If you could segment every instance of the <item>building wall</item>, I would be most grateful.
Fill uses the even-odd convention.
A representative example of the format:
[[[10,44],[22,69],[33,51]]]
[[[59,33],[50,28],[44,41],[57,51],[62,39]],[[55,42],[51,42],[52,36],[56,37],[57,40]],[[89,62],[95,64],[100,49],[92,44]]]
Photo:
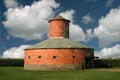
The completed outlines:
[[[59,69],[63,68],[61,69],[70,69],[68,68],[72,69],[79,68],[83,67],[81,65],[85,64],[85,62],[86,50],[84,49],[37,49],[33,50],[25,50],[25,68],[28,69],[26,68],[31,69],[36,69],[34,68],[39,69],[37,68],[42,69],[43,69],[42,65],[43,67],[44,65],[44,69],[50,69],[54,67],[54,70],[56,67],[56,69],[60,68]],[[89,54],[93,55],[92,53]]]
[[[50,21],[50,36],[49,34],[50,38],[55,37],[62,37],[69,38],[69,22],[64,20],[52,20],[54,21]],[[67,30],[67,31],[66,32],[66,30]]]

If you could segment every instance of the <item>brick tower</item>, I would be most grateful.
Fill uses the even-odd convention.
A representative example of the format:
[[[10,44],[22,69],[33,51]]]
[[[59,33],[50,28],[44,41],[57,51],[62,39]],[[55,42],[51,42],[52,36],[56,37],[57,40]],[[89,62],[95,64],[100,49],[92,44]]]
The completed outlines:
[[[70,21],[65,19],[61,16],[56,16],[55,18],[49,21],[50,23],[50,38],[60,37],[69,38],[69,23]]]
[[[31,70],[72,70],[88,68],[92,68],[94,65],[94,49],[87,46],[83,44],[73,41],[69,39],[69,25],[70,21],[68,20],[67,20],[61,16],[56,16],[55,18],[49,21],[50,25],[50,35],[49,33],[50,38],[46,40],[29,47],[24,50],[25,54],[24,61],[24,69]]]

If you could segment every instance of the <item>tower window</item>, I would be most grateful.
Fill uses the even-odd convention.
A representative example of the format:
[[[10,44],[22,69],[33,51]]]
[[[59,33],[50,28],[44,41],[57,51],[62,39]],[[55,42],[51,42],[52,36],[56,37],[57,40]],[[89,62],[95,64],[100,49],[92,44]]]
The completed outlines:
[[[39,60],[41,57],[42,56],[38,56]]]
[[[72,57],[75,58],[75,56]]]
[[[53,56],[53,58],[56,58],[56,56]]]

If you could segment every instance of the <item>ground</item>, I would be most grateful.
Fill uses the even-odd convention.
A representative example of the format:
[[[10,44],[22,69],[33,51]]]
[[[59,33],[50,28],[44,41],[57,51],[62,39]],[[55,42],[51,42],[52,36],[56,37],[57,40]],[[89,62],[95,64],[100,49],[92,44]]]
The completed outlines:
[[[65,71],[35,71],[25,70],[21,67],[0,67],[0,80],[119,80],[120,78],[120,68],[104,69],[93,69],[81,70]]]

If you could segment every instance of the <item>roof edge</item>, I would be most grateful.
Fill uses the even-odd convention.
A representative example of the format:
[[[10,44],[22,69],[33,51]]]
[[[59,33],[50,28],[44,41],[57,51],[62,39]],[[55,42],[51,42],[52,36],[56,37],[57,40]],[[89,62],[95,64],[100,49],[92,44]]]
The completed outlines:
[[[43,49],[88,49],[91,50],[89,49],[94,50],[94,48],[37,48],[27,49],[27,48],[23,50],[30,50]]]
[[[70,20],[64,19],[52,19],[48,21],[50,24],[51,21],[58,20],[63,20],[68,22],[69,24],[70,22]]]

